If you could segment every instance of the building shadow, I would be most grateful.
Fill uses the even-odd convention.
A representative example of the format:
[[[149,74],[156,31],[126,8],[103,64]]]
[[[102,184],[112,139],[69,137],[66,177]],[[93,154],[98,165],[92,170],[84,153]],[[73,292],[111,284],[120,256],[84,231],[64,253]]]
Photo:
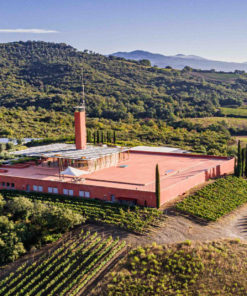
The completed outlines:
[[[210,179],[217,178],[215,177],[221,176],[221,169],[220,165],[219,165],[215,167],[210,170],[206,170],[205,173],[205,180],[208,181]]]

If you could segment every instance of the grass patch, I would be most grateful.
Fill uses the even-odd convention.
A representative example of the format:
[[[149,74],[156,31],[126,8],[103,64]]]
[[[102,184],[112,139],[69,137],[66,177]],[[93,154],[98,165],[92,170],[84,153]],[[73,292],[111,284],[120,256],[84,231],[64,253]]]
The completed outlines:
[[[225,128],[247,128],[247,120],[243,118],[238,118],[220,117],[206,117],[202,118],[188,118],[185,120],[196,124],[200,124],[204,127],[207,127],[213,124],[221,124],[225,126],[227,127]]]
[[[204,76],[208,78],[217,80],[221,81],[225,81],[234,80],[242,77],[241,76],[240,74],[233,74],[217,73],[205,73]]]
[[[128,255],[118,267],[106,277],[105,282],[99,288],[94,290],[94,295],[106,295],[110,296],[125,295],[131,296],[140,295],[192,296],[221,295],[229,295],[242,296],[247,295],[247,284],[245,275],[247,271],[247,261],[246,256],[247,246],[235,240],[226,240],[207,243],[179,243],[181,244],[159,246],[155,244],[133,250]]]
[[[213,183],[196,192],[194,195],[190,196],[181,202],[176,205],[175,208],[191,214],[209,221],[215,221],[224,215],[232,211],[247,201],[247,180],[233,176],[227,176],[229,177],[218,179]]]
[[[233,74],[221,73],[213,73],[193,72],[194,75],[197,76],[207,79],[218,80],[216,81],[227,82],[234,82],[234,80],[244,77],[244,76],[240,74],[236,74],[232,73]]]
[[[228,116],[229,115],[231,116],[232,115],[236,116],[247,117],[247,109],[235,108],[222,108],[224,107],[220,108],[220,110],[221,110],[223,114]]]

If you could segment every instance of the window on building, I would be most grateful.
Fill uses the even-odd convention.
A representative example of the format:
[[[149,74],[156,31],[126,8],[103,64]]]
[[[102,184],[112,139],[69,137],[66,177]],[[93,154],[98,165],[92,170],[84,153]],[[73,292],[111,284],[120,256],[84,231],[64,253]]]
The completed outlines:
[[[63,189],[63,193],[64,195],[68,195],[68,189]]]
[[[84,197],[85,195],[84,196],[84,191],[79,191],[79,195],[80,197]]]
[[[52,193],[53,192],[52,187],[48,187],[48,193]]]
[[[53,193],[58,194],[58,188],[53,188]]]
[[[11,188],[15,188],[15,184],[13,183],[11,183]]]
[[[5,182],[2,182],[2,186],[5,187]]]
[[[90,192],[86,191],[85,192],[85,196],[86,198],[90,198]]]
[[[43,186],[38,186],[38,190],[39,192],[43,192]]]
[[[72,196],[74,195],[73,190],[69,190],[69,195]]]
[[[37,185],[33,185],[33,191],[38,191],[38,189]]]
[[[7,187],[9,188],[10,187],[10,183],[8,181],[7,183]]]

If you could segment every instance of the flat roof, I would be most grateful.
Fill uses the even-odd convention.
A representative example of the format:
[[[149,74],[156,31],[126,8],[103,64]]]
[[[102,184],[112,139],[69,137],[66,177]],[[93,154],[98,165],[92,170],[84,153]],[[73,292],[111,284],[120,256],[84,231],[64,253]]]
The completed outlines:
[[[132,148],[129,150],[137,151],[152,152],[175,153],[190,153],[189,151],[183,150],[179,148],[170,147],[164,146],[157,147],[145,146],[137,146]]]
[[[129,153],[129,159],[124,161],[113,167],[107,168],[85,175],[81,175],[85,180],[84,185],[90,185],[128,189],[140,190],[154,192],[155,190],[155,170],[156,164],[159,164],[161,190],[162,190],[183,180],[201,173],[209,169],[226,162],[228,158],[204,157],[199,155],[195,156],[188,154],[180,155],[153,154],[149,152],[141,152]],[[57,168],[49,168],[38,165],[23,169],[14,169],[10,168],[8,173],[0,173],[0,181],[2,176],[13,176],[23,178],[28,178],[42,180],[49,180],[58,181],[59,173]],[[71,181],[71,177],[65,176],[65,183]],[[126,164],[126,167],[119,167]]]
[[[53,144],[41,146],[33,147],[23,150],[12,152],[13,154],[18,155],[33,156],[37,157],[54,158],[58,158],[75,159],[73,160],[82,159],[87,160],[100,158],[102,157],[129,150],[129,148],[115,147],[107,147],[106,145],[100,146],[93,146],[87,145],[86,149],[77,150],[75,144],[69,144],[59,143],[57,144]]]

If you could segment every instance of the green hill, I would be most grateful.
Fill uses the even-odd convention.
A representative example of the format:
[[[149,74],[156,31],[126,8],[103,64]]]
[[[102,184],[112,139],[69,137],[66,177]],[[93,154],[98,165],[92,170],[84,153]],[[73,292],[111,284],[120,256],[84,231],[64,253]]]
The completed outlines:
[[[25,109],[30,106],[72,113],[73,107],[79,99],[81,88],[81,70],[83,66],[86,89],[87,114],[91,117],[101,117],[116,120],[130,118],[147,118],[170,119],[175,115],[181,117],[197,117],[214,116],[217,112],[217,108],[232,105],[240,106],[247,97],[246,91],[247,85],[247,79],[243,78],[236,79],[233,84],[218,80],[207,80],[188,71],[171,70],[145,66],[141,62],[124,60],[113,56],[107,57],[99,54],[84,52],[80,52],[68,45],[42,42],[35,42],[29,41],[0,44],[0,105],[8,108],[19,107]]]

